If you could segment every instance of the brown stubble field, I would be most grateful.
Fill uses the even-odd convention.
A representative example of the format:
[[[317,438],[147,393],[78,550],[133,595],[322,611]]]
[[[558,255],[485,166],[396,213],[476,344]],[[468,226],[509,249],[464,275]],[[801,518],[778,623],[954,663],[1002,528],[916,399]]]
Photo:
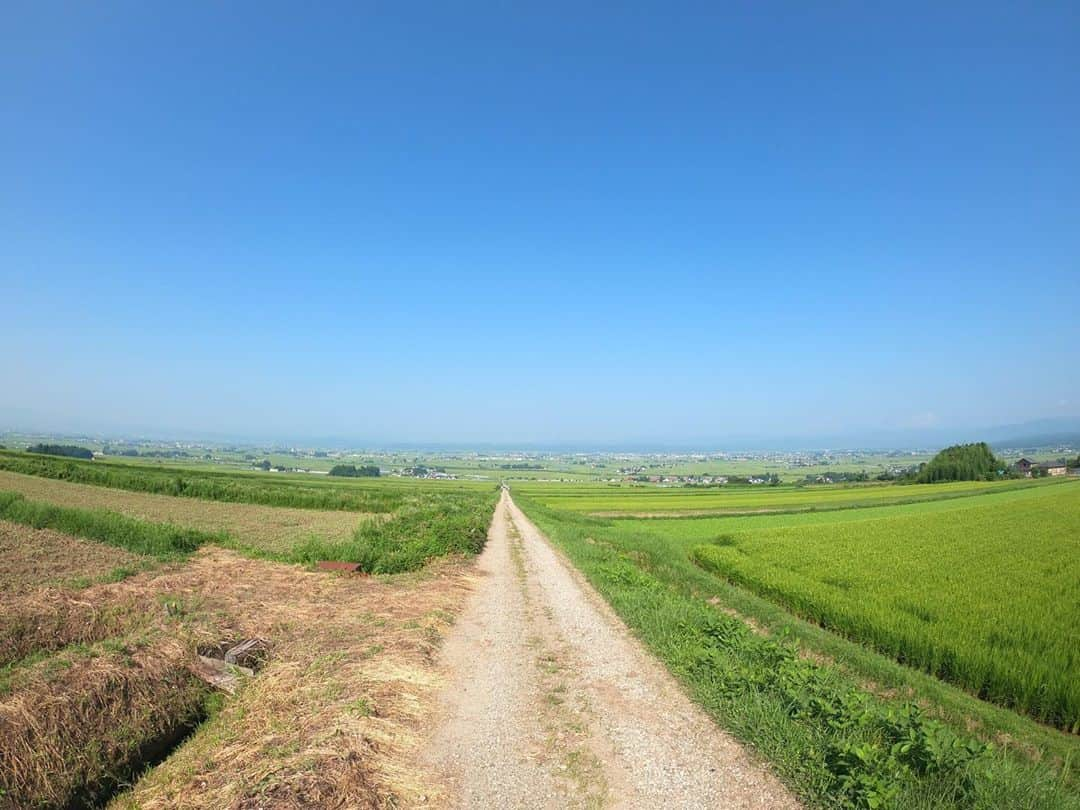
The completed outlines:
[[[111,578],[120,578],[130,572],[151,567],[154,563],[146,557],[115,547],[89,542],[49,529],[38,529],[0,519],[0,593],[7,597],[38,589],[44,585],[76,585]]]

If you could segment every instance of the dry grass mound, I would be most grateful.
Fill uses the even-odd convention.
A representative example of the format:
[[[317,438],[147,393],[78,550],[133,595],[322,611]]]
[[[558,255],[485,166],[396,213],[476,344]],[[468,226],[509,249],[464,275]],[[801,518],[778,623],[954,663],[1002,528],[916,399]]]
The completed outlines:
[[[170,743],[191,728],[202,715],[208,688],[185,668],[191,651],[176,639],[134,638],[102,648],[62,654],[38,663],[19,673],[17,689],[0,702],[0,807],[52,806],[57,807],[92,806],[147,760],[166,750]]]
[[[59,650],[70,645],[94,643],[147,627],[169,611],[157,584],[165,573],[179,570],[177,563],[164,567],[143,555],[47,529],[38,529],[0,521],[0,649],[0,667],[32,655]],[[0,688],[8,680],[0,674]]]
[[[217,631],[235,637],[259,636],[272,642],[271,662],[166,762],[149,772],[130,792],[114,800],[113,808],[170,808],[175,806],[216,808],[293,807],[386,807],[417,804],[431,790],[424,776],[408,767],[421,728],[428,718],[437,685],[433,656],[443,630],[460,608],[466,591],[464,565],[451,561],[436,562],[423,572],[384,579],[318,574],[283,565],[245,559],[220,549],[201,551],[184,573],[189,586],[207,595],[203,610],[226,619]]]
[[[441,634],[465,598],[467,566],[455,559],[436,561],[420,572],[386,577],[337,576],[249,558],[207,545],[186,560],[81,589],[51,587],[29,589],[32,573],[12,577],[21,584],[0,594],[0,648],[8,666],[0,693],[0,806],[60,805],[100,799],[140,767],[153,748],[190,726],[200,712],[207,688],[191,675],[197,649],[219,648],[252,636],[268,640],[270,661],[165,761],[112,801],[119,807],[384,807],[415,803],[432,791],[424,776],[407,764],[431,709],[437,684],[433,658]],[[122,558],[110,558],[95,569],[93,553],[125,555],[110,547],[20,526],[14,531],[34,543],[12,543],[13,566],[31,573],[49,556],[36,545],[89,560],[66,571],[84,577]]]
[[[6,665],[36,653],[58,650],[70,645],[96,642],[129,632],[151,620],[153,603],[130,594],[117,594],[98,589],[83,592],[52,589],[43,590],[0,600],[0,665]]]

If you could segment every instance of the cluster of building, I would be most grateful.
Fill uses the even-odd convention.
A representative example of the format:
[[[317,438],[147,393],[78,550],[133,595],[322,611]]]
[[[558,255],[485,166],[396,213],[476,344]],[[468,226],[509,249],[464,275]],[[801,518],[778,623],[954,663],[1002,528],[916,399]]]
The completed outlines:
[[[399,470],[395,470],[389,474],[393,477],[405,477],[440,480],[457,480],[457,475],[449,473],[442,469],[430,468],[420,465],[412,467],[406,467]]]
[[[1034,462],[1026,458],[1022,458],[1014,464],[1016,469],[1026,477],[1032,477],[1038,474],[1049,476],[1063,476],[1070,473],[1066,462],[1062,461]]]
[[[625,474],[620,481],[627,482],[632,482],[675,485],[689,485],[706,486],[727,484],[729,480],[728,476],[708,475],[659,475]],[[763,483],[764,479],[759,480],[749,479],[749,483]],[[607,479],[611,482],[617,482],[621,479]]]

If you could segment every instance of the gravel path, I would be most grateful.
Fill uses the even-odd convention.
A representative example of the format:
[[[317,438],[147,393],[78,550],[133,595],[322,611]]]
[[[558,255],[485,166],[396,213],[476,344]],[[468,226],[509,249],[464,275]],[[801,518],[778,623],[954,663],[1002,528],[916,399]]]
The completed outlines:
[[[799,806],[784,787],[685,696],[669,674],[636,641],[612,611],[504,493],[490,528],[488,544],[479,558],[476,589],[441,653],[447,681],[441,696],[441,715],[424,748],[421,765],[435,772],[443,790],[430,799],[438,806],[477,808],[608,807],[625,808],[793,808]]]

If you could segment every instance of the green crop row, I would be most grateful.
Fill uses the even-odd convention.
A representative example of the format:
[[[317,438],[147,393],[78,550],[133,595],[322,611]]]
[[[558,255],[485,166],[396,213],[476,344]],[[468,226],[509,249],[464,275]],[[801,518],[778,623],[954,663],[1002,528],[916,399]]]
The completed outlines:
[[[867,520],[767,528],[721,534],[691,552],[700,565],[785,606],[789,610],[905,663],[962,686],[981,698],[1026,712],[1039,720],[1076,732],[1080,724],[1080,486],[1064,486],[1028,491],[1026,498],[975,498],[951,509],[875,517]]]
[[[44,529],[50,529],[82,537],[137,553],[162,559],[177,559],[191,553],[204,543],[212,542],[225,543],[225,534],[211,534],[192,529],[166,524],[159,524],[138,520],[105,510],[93,510],[62,507],[47,503],[28,500],[18,493],[0,491],[0,519]]]

